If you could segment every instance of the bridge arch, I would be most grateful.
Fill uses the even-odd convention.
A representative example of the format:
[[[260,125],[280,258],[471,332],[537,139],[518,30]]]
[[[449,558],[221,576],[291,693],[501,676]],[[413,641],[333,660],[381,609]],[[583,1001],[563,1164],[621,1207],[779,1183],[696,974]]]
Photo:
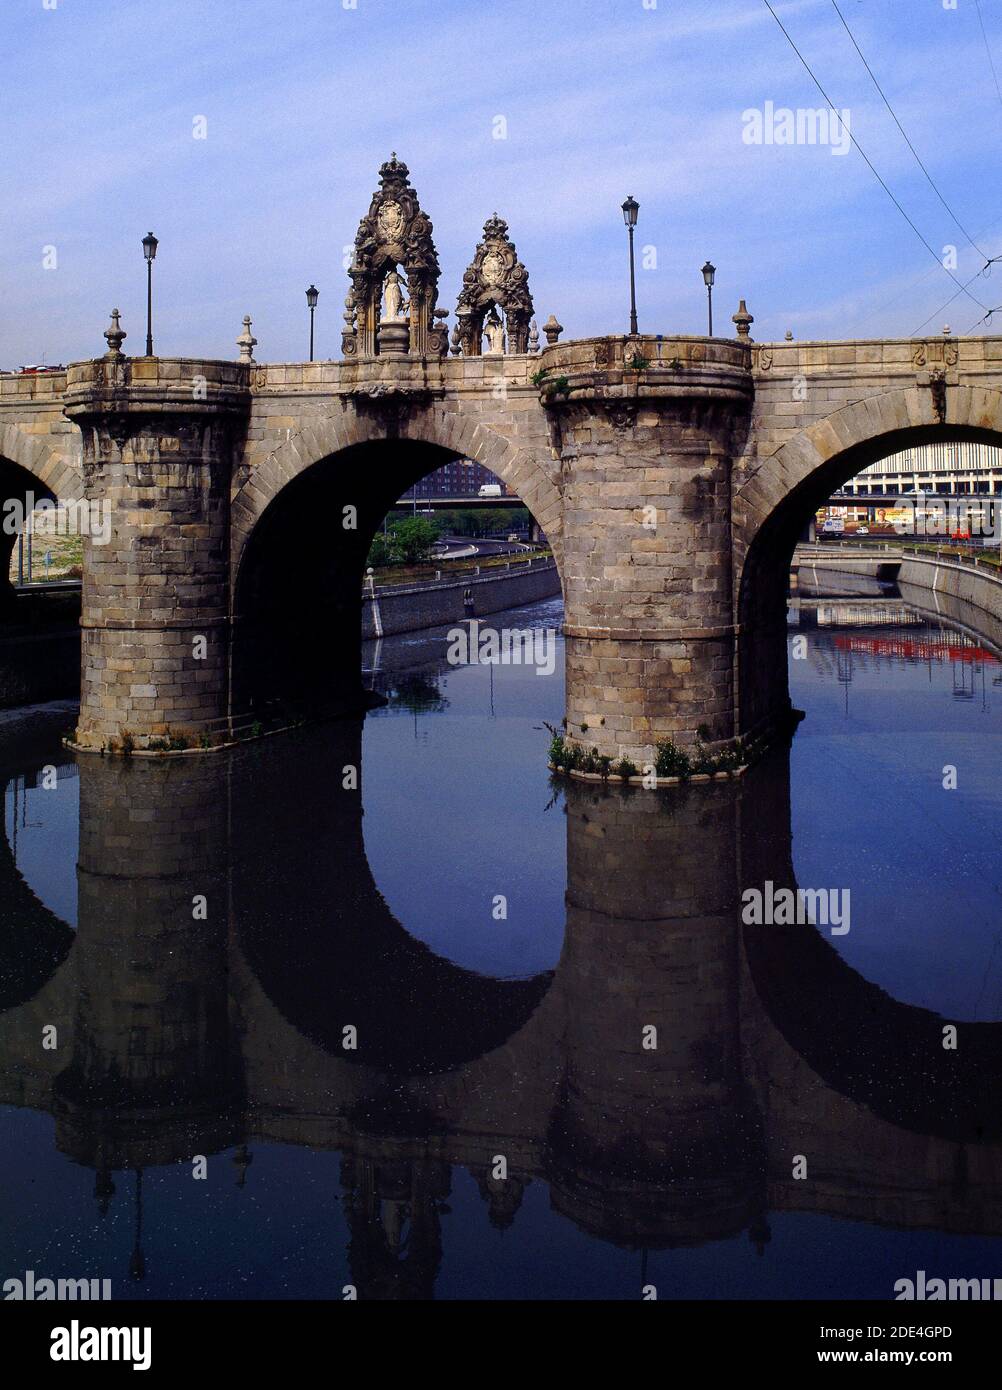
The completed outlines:
[[[332,413],[309,423],[276,450],[248,479],[232,505],[231,550],[231,711],[238,716],[273,700],[284,708],[321,705],[337,710],[363,708],[367,698],[361,687],[361,597],[364,572],[371,541],[387,513],[413,484],[453,458],[470,457],[483,463],[507,483],[549,536],[561,574],[559,493],[538,462],[489,425],[433,403],[403,418],[394,406],[380,408],[379,398],[368,408]],[[344,524],[348,508],[355,514]]]
[[[5,505],[10,502],[26,503],[31,493],[36,501],[80,498],[83,494],[83,475],[68,460],[35,435],[30,434],[12,422],[0,423],[0,607],[5,609],[13,600],[13,592],[8,583],[8,575],[13,551],[17,541],[16,532],[8,526],[9,513]]]
[[[422,410],[413,412],[402,422],[398,436],[388,436],[385,416],[375,407],[334,411],[304,425],[253,471],[233,498],[231,533],[231,572],[236,586],[248,540],[265,511],[289,483],[312,467],[363,443],[380,443],[390,450],[399,440],[437,446],[445,456],[470,458],[488,467],[514,491],[546,533],[562,577],[562,498],[541,460],[516,445],[484,419],[434,404]]]
[[[915,385],[855,401],[805,427],[768,457],[755,463],[739,478],[736,474],[732,500],[732,527],[738,636],[738,726],[746,734],[788,714],[789,707],[786,648],[786,604],[790,561],[805,524],[834,491],[867,466],[893,453],[939,441],[980,441],[1002,447],[1002,391],[986,387],[948,386],[945,393],[945,410],[931,388]]]
[[[82,472],[67,457],[53,448],[39,436],[26,432],[15,422],[0,423],[0,460],[7,465],[11,464],[31,477],[49,497],[71,500],[82,498],[84,492]]]

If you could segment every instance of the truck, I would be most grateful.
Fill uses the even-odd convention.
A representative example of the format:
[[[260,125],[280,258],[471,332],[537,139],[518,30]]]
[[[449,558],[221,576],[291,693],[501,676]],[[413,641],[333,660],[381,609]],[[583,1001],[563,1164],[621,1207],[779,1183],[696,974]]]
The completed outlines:
[[[823,536],[840,537],[844,534],[845,524],[843,518],[829,518],[824,521],[822,528]]]
[[[500,484],[482,484],[479,489],[478,495],[480,498],[495,497],[502,497],[502,488]]]

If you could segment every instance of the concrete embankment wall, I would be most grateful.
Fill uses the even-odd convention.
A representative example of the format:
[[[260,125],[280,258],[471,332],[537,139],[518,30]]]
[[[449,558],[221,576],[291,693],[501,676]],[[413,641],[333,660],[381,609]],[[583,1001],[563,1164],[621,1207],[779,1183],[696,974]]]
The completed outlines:
[[[519,566],[486,574],[386,591],[376,590],[376,599],[382,632],[377,631],[373,601],[365,596],[362,605],[362,640],[434,627],[519,607],[560,594],[561,588],[556,564]]]
[[[983,567],[977,569],[968,564],[953,564],[940,562],[933,558],[906,555],[902,561],[897,582],[902,599],[911,606],[932,617],[939,617],[956,624],[984,639],[992,646],[1002,649],[1002,579]]]
[[[848,591],[870,592],[860,581],[896,581],[901,561],[901,552],[865,555],[842,554],[835,550],[816,552],[797,548],[790,572],[795,575],[797,591],[820,589],[829,591],[833,577],[837,576]]]
[[[798,575],[798,591],[802,594],[817,588],[830,595],[833,584],[841,590],[851,590],[878,579],[896,582],[901,597],[908,605],[933,619],[942,618],[987,641],[989,645],[1002,649],[1002,577],[986,567],[905,553],[863,557],[832,553],[819,556],[798,551],[793,566]]]

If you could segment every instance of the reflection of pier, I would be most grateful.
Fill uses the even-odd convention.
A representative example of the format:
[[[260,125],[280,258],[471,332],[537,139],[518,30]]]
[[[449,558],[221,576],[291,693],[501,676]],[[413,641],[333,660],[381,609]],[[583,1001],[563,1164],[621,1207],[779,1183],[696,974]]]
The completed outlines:
[[[567,787],[567,934],[557,971],[525,981],[492,981],[438,959],[392,918],[367,868],[359,794],[342,790],[338,769],[359,760],[360,726],[349,723],[232,758],[151,764],[81,760],[80,923],[75,943],[0,1016],[0,1101],[53,1111],[59,1148],[95,1170],[98,1202],[137,1200],[136,1180],[112,1176],[236,1147],[239,1181],[254,1185],[253,1144],[267,1140],[341,1151],[353,1279],[363,1297],[430,1297],[441,1257],[440,1216],[456,1165],[472,1173],[496,1227],[513,1223],[527,1184],[546,1180],[554,1207],[585,1230],[613,1243],[646,1248],[700,1243],[743,1231],[763,1246],[769,1210],[801,1209],[861,1220],[958,1232],[1002,1232],[1002,1025],[961,1023],[958,1053],[936,1047],[943,1021],[860,980],[813,928],[741,927],[741,886],[792,883],[788,759],[780,752],[742,780],[651,796],[576,784]],[[271,817],[267,789],[281,775],[305,824],[326,826],[327,852]],[[56,1052],[38,1050],[41,1022],[56,1022],[62,1040]],[[793,1153],[809,1156],[809,1180],[791,1180]],[[193,921],[192,902],[205,896],[207,918]],[[343,1048],[347,1026],[357,1028],[357,1050]],[[496,1156],[507,1159],[507,1178],[495,1177]],[[649,1027],[657,1029],[657,1048],[643,1046]]]

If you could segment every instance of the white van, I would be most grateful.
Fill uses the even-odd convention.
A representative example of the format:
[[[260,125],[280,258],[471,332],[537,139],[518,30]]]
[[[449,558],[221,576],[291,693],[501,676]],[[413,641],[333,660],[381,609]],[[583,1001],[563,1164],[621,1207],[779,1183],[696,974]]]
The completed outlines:
[[[502,497],[502,488],[500,484],[482,484],[479,489],[478,496],[482,498],[493,497]]]

